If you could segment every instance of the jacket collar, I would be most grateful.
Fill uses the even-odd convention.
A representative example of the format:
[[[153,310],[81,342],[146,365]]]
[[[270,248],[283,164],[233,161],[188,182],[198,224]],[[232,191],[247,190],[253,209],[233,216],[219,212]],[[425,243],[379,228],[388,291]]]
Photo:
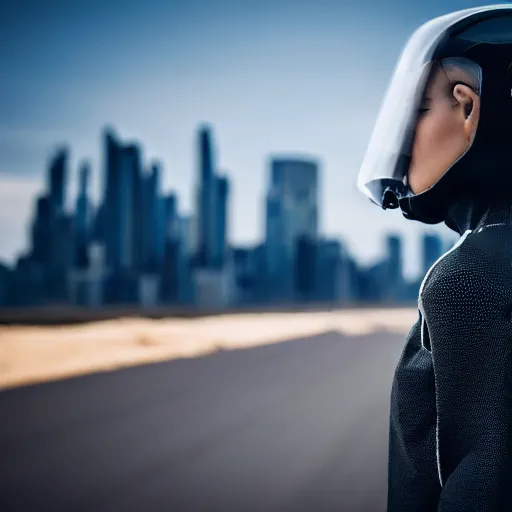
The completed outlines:
[[[451,229],[461,235],[468,230],[475,230],[478,228],[493,224],[507,224],[512,226],[512,199],[506,199],[486,201],[471,199],[465,199],[461,200],[451,207],[445,220],[445,224]]]

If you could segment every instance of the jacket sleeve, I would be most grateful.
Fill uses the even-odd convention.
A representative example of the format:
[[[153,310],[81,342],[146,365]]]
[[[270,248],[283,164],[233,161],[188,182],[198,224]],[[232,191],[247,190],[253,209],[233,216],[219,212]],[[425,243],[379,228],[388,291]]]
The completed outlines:
[[[438,507],[438,512],[479,512],[512,510],[511,445],[511,402],[510,398],[512,330],[511,311],[512,300],[511,259],[496,259],[481,251],[477,256],[461,260],[456,256],[449,258],[425,287],[421,301],[428,329],[435,380],[436,406],[436,456],[441,490]]]
[[[431,512],[437,509],[440,487],[437,473],[435,443],[436,410],[434,377],[431,354],[422,344],[422,328],[424,321],[421,314],[410,331],[394,374],[391,396],[390,411],[388,479],[387,512]]]

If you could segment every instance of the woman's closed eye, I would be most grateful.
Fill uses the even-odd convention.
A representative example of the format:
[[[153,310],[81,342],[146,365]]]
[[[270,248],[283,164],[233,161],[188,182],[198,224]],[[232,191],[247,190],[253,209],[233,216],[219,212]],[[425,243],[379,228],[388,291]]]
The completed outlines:
[[[424,96],[419,104],[418,112],[418,116],[422,116],[423,115],[428,111],[430,110],[431,102],[431,98],[427,96]]]

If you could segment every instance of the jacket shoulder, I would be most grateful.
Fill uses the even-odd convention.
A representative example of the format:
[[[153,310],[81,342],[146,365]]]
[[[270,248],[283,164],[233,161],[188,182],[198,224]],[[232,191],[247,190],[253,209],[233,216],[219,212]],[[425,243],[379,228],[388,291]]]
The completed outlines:
[[[421,285],[419,300],[421,306],[426,306],[428,302],[437,301],[455,302],[461,306],[468,302],[475,306],[489,300],[502,304],[512,304],[512,226],[488,226],[478,231],[466,232],[452,249],[446,252],[428,271]]]

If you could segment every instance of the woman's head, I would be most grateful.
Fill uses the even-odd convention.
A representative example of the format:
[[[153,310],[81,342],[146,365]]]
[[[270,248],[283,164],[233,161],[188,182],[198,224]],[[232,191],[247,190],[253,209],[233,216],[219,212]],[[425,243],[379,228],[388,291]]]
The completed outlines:
[[[448,58],[436,62],[432,65],[424,92],[420,102],[412,150],[411,162],[407,178],[408,185],[415,195],[425,191],[435,184],[439,179],[470,147],[477,129],[480,113],[481,68],[467,58]]]
[[[510,170],[512,102],[511,98],[512,82],[512,4],[465,9],[432,19],[420,26],[412,35],[402,51],[381,106],[357,179],[358,188],[374,203],[384,209],[400,208],[407,219],[433,224],[445,221],[452,207],[463,200],[487,201],[501,195],[509,197],[512,193],[512,174]]]

